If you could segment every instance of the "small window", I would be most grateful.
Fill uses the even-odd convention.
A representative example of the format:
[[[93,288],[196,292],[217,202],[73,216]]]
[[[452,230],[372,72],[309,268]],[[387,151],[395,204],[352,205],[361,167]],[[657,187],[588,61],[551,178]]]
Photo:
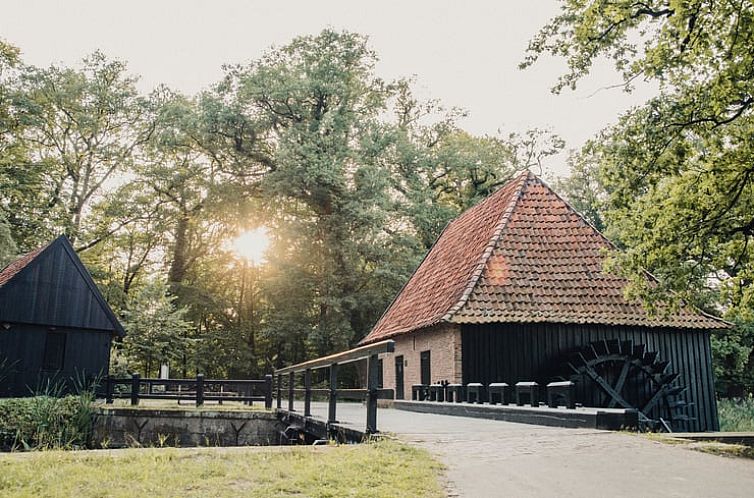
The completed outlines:
[[[428,386],[431,382],[431,368],[430,351],[428,350],[420,353],[420,371],[421,383]]]
[[[382,389],[384,385],[383,363],[383,359],[378,359],[378,377],[377,381],[378,385],[378,388]]]
[[[47,334],[42,365],[43,370],[52,371],[63,370],[65,351],[66,335],[63,333],[48,332]]]

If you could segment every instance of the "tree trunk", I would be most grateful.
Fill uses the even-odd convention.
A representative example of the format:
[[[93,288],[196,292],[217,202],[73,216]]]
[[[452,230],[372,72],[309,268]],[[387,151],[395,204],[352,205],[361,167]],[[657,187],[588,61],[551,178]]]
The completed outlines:
[[[170,289],[171,293],[175,295],[179,289],[181,284],[184,280],[187,268],[188,235],[189,215],[184,212],[178,221],[175,231],[175,242],[173,250],[173,255],[168,275]]]

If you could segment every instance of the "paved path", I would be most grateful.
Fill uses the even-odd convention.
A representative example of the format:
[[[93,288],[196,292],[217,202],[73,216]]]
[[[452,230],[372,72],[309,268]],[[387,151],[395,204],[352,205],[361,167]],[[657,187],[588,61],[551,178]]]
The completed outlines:
[[[378,426],[381,430],[395,433],[401,439],[425,448],[438,457],[447,467],[448,495],[472,498],[499,497],[576,497],[691,497],[754,497],[754,460],[716,456],[651,440],[639,435],[586,429],[572,429],[545,427],[489,420],[418,413],[381,408],[378,412]],[[362,430],[365,424],[365,410],[360,404],[338,404],[338,419]],[[324,404],[314,403],[313,414],[325,418],[326,408]]]

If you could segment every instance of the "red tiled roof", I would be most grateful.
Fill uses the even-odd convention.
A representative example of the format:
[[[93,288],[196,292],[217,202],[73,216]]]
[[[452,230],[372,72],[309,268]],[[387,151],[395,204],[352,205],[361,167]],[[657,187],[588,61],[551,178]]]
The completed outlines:
[[[38,256],[43,251],[48,247],[48,243],[23,255],[10,263],[1,270],[0,271],[0,288],[6,284],[16,275]]]
[[[448,225],[417,270],[363,342],[373,342],[432,325],[441,321],[455,323],[530,322],[581,323],[658,327],[718,329],[727,327],[727,323],[687,307],[673,313],[650,316],[639,302],[630,302],[622,295],[628,280],[602,271],[604,252],[614,246],[534,174],[526,172],[479,204],[468,210]]]

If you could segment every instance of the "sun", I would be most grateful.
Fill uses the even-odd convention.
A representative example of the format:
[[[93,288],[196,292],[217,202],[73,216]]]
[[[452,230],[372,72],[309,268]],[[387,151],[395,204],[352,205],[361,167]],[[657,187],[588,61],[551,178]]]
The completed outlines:
[[[264,262],[265,258],[265,254],[269,246],[269,239],[267,227],[259,227],[240,233],[232,242],[232,249],[238,256],[246,260],[250,263],[254,265]]]

